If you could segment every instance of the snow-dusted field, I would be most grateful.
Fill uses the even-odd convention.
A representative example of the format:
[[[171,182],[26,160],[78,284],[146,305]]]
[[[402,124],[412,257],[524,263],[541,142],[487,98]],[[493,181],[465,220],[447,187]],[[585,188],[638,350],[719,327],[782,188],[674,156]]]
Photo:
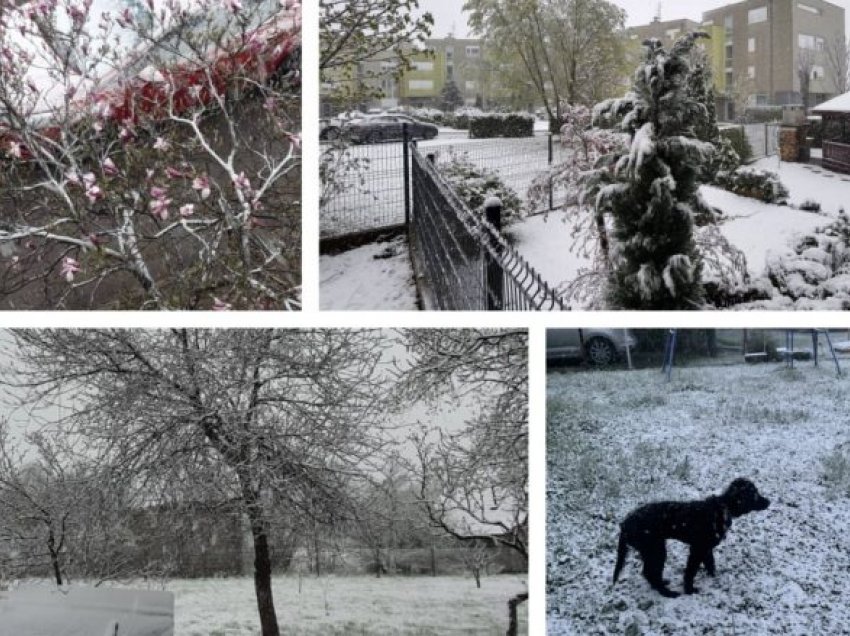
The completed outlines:
[[[277,576],[274,581],[275,604],[282,633],[302,636],[417,635],[469,634],[494,635],[504,634],[507,626],[507,599],[527,589],[525,578],[501,575],[482,578],[482,589],[476,589],[472,577],[334,577],[304,577],[301,581],[295,576]],[[175,594],[175,635],[180,636],[253,636],[260,633],[252,580],[247,578],[172,581],[166,588]],[[523,603],[523,626],[527,625]]]
[[[408,245],[405,237],[398,237],[390,241],[369,244],[335,255],[324,255],[320,257],[320,309],[325,310],[417,310],[416,292]]]
[[[850,634],[850,431],[846,409],[850,377],[837,378],[833,366],[801,363],[792,371],[776,365],[675,368],[669,385],[657,370],[549,373],[547,392],[547,621],[550,634],[627,634],[631,636],[665,634]],[[727,537],[715,551],[717,578],[697,575],[698,595],[667,599],[652,591],[640,574],[639,558],[632,552],[617,586],[611,588],[619,521],[638,504],[660,499],[695,499],[718,493],[738,476],[749,477],[772,502],[770,509],[735,519]],[[682,544],[669,540],[665,575],[680,592],[686,552]]]

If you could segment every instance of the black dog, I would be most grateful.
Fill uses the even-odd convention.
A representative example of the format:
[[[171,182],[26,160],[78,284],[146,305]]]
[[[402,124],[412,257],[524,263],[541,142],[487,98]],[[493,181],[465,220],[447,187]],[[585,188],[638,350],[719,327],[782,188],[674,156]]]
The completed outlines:
[[[704,564],[709,577],[715,575],[713,548],[720,543],[731,525],[731,519],[753,511],[765,510],[771,502],[761,495],[753,483],[746,479],[740,478],[733,481],[721,496],[711,496],[704,500],[685,502],[656,502],[639,507],[628,515],[621,524],[617,560],[612,581],[616,583],[625,562],[629,546],[640,552],[643,562],[643,574],[651,586],[665,597],[675,598],[680,595],[668,588],[663,573],[666,556],[666,539],[674,539],[689,544],[690,550],[684,576],[684,590],[687,595],[698,592],[693,583],[700,565]]]

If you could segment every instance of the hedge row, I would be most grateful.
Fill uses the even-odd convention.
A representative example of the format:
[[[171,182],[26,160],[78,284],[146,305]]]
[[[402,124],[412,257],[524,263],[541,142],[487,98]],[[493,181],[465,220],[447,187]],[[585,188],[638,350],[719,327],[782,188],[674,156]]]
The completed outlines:
[[[534,120],[531,116],[518,114],[495,114],[472,118],[469,123],[470,138],[517,137],[531,137],[534,133]]]
[[[752,150],[747,140],[743,127],[720,128],[720,134],[731,142],[733,147],[739,158],[741,164],[745,164],[749,162],[752,156]]]

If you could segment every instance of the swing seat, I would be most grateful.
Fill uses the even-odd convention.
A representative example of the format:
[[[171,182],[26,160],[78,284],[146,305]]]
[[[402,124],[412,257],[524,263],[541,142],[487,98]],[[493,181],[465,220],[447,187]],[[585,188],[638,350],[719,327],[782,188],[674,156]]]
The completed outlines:
[[[749,364],[766,363],[770,361],[770,355],[766,352],[756,352],[754,353],[748,353],[744,355],[745,362]]]
[[[793,351],[789,352],[788,348],[784,347],[778,347],[776,351],[778,355],[781,359],[787,359],[789,353],[791,353],[794,361],[800,360],[805,361],[813,359],[813,351],[810,349],[794,349]]]

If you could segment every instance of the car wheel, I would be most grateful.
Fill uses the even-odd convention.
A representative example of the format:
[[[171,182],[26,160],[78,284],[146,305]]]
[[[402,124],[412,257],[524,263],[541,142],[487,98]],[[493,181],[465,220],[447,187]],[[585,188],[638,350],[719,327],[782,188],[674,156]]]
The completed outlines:
[[[333,141],[340,139],[340,132],[339,128],[335,127],[330,127],[325,130],[324,135],[324,140]]]
[[[616,359],[616,351],[611,341],[601,337],[594,337],[585,344],[585,351],[587,360],[594,366],[606,366],[612,364]]]
[[[434,131],[430,130],[425,133],[425,138],[426,140],[430,140],[436,138],[438,134],[438,131]]]

